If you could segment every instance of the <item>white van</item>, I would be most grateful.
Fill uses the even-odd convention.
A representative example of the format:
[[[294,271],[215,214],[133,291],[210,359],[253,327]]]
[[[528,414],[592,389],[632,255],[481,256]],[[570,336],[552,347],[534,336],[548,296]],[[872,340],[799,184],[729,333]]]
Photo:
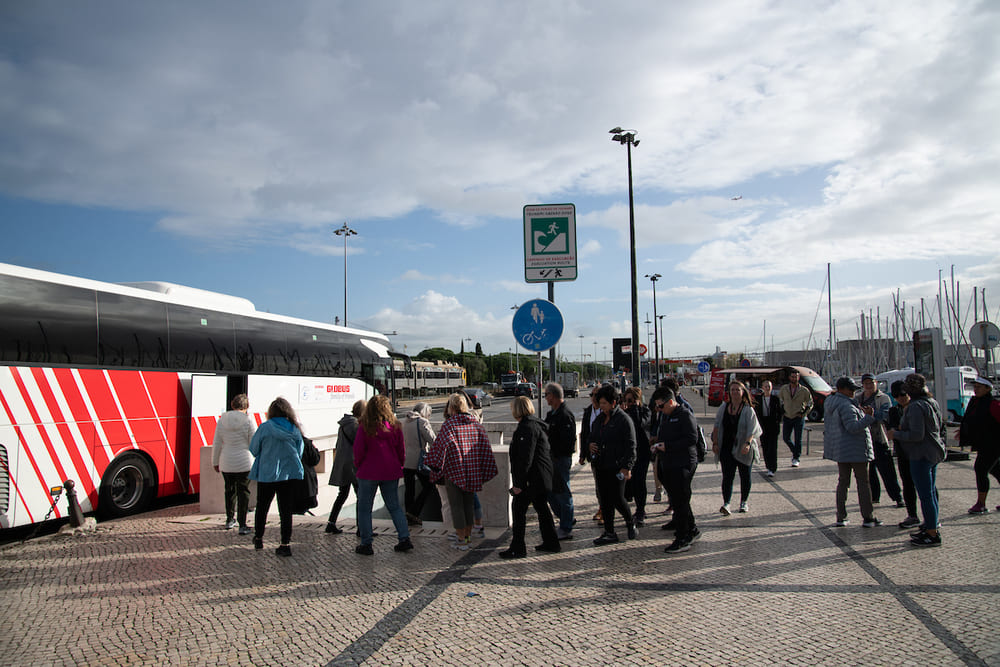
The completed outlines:
[[[975,368],[967,366],[951,366],[945,368],[945,401],[942,401],[940,396],[936,397],[947,413],[950,421],[959,421],[964,415],[969,402],[974,393],[972,385],[978,374]],[[892,382],[905,380],[906,376],[916,371],[912,367],[903,369],[887,371],[876,376],[878,388],[888,394]]]

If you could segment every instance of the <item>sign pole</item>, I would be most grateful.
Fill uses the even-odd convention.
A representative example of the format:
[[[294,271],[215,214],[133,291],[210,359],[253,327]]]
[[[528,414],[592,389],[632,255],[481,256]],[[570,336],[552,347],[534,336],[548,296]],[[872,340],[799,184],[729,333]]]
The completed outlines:
[[[542,357],[542,353],[538,351],[537,356],[537,363],[539,382],[541,385],[542,381],[542,374],[543,368]],[[541,418],[542,412],[542,390],[540,387],[538,398],[538,405],[537,414],[539,418]]]
[[[555,382],[557,377],[556,373],[557,369],[556,364],[556,349],[553,345],[549,353],[550,381]],[[554,304],[554,281],[548,281],[548,300]]]

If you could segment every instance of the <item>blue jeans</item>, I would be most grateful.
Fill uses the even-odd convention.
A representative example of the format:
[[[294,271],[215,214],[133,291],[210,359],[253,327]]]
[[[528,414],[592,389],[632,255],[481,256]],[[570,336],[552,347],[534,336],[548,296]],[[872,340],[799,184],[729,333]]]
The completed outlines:
[[[802,444],[802,435],[804,424],[804,417],[789,418],[782,416],[782,438],[791,451],[793,460],[801,458]],[[794,443],[793,445],[792,436],[794,431]]]
[[[399,502],[398,493],[398,479],[385,481],[358,479],[357,502],[358,520],[362,545],[371,545],[373,540],[372,511],[376,489],[380,492],[384,503],[393,521],[399,541],[409,538],[409,529],[404,512]]]
[[[559,529],[564,532],[570,532],[573,526],[574,506],[572,494],[569,489],[570,473],[573,461],[573,456],[553,457],[554,470],[562,479],[565,483],[567,491],[560,493],[551,492],[548,496],[548,503],[559,522]]]
[[[936,472],[937,464],[924,460],[917,460],[911,459],[909,463],[914,486],[919,499],[924,520],[922,526],[926,529],[936,529],[938,522],[939,505],[936,490]]]

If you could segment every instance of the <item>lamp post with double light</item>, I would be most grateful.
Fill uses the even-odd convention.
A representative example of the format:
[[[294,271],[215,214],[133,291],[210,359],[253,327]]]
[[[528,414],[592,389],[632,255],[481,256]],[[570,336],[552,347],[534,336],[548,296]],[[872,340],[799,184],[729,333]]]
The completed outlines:
[[[347,324],[347,295],[348,291],[347,280],[347,238],[352,235],[357,235],[357,232],[349,227],[345,221],[342,227],[335,230],[333,234],[344,237],[344,321],[343,323],[346,328]]]
[[[631,337],[632,375],[633,385],[639,385],[639,327],[637,299],[636,246],[635,235],[634,204],[632,174],[631,148],[638,145],[640,141],[636,138],[637,130],[624,130],[620,127],[616,127],[608,132],[613,135],[611,140],[626,146],[627,150],[627,162],[629,205],[630,259],[631,313]]]

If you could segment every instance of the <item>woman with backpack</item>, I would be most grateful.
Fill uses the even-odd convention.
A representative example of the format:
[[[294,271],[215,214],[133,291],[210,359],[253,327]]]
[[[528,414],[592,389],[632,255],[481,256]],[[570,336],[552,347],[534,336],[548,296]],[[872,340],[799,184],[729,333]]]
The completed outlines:
[[[718,511],[725,516],[731,515],[730,503],[735,475],[739,471],[741,499],[738,512],[748,513],[748,498],[751,488],[751,469],[753,462],[760,459],[758,442],[762,431],[756,416],[752,397],[745,385],[738,381],[732,381],[729,386],[728,400],[721,405],[716,416],[714,429],[712,433],[713,450],[722,466],[722,486],[723,504]]]
[[[263,538],[267,517],[272,500],[276,497],[280,520],[280,544],[276,551],[279,556],[291,556],[290,543],[295,496],[304,474],[302,459],[304,444],[300,427],[293,409],[286,399],[279,397],[270,404],[267,413],[267,419],[255,433],[248,448],[255,458],[250,473],[250,479],[258,482],[257,488],[258,496],[255,513],[254,548],[258,550],[263,549]]]

